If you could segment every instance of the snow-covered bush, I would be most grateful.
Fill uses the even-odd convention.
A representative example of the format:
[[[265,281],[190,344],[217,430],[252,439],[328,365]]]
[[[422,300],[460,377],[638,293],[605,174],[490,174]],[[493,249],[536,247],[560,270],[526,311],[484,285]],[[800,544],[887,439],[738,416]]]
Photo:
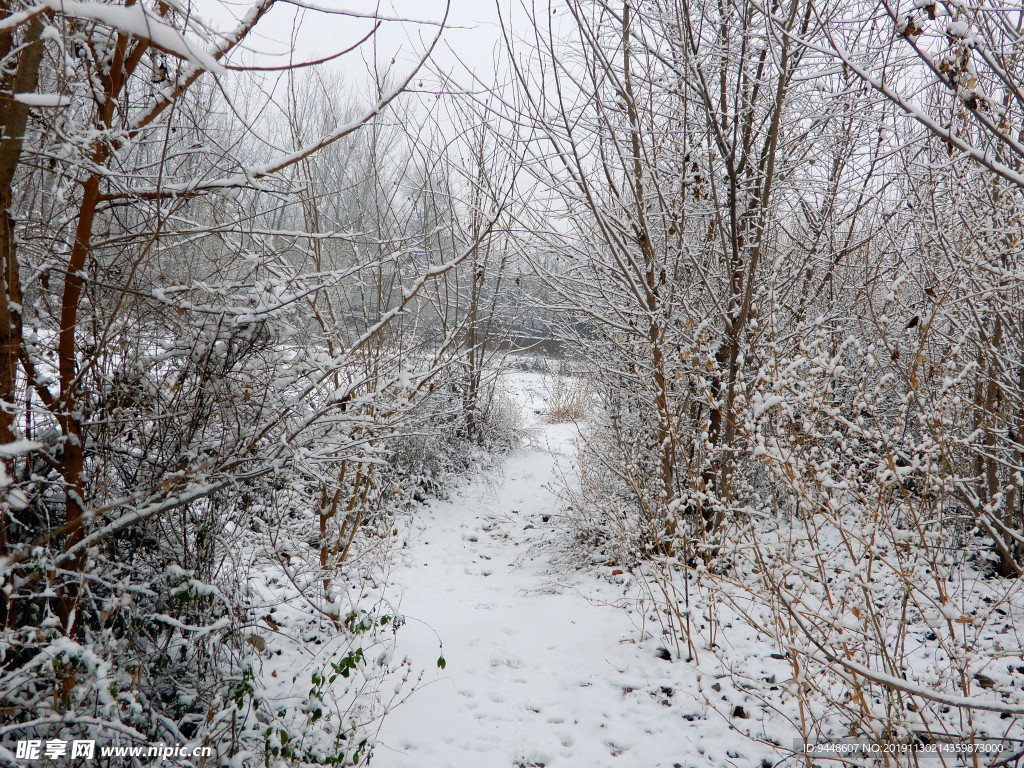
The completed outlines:
[[[955,742],[1006,736],[1006,721],[1024,713],[1024,699],[1019,695],[1023,657],[1016,639],[1024,619],[1024,595],[1019,579],[1003,580],[992,573],[1001,561],[983,520],[999,510],[974,504],[978,455],[988,450],[983,436],[965,431],[978,407],[975,356],[947,348],[940,340],[921,339],[908,376],[883,342],[843,338],[818,323],[789,355],[768,360],[750,391],[750,408],[745,428],[754,453],[785,491],[775,505],[753,510],[723,554],[729,558],[730,572],[723,581],[707,580],[711,593],[768,635],[785,654],[802,717],[792,724],[802,738],[813,742],[855,735],[902,743],[946,738]],[[763,680],[746,679],[738,666],[737,677],[767,700],[772,698]],[[882,310],[894,315],[900,280],[895,281]]]

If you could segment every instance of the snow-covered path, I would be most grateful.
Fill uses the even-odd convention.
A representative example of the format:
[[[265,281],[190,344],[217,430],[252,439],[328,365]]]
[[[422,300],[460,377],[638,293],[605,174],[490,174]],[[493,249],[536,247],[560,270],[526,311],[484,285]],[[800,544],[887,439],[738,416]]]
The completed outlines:
[[[546,518],[558,513],[556,468],[560,453],[564,465],[574,429],[571,425],[536,425],[530,444],[509,457],[500,474],[479,480],[448,501],[433,502],[414,525],[391,578],[406,624],[399,634],[398,652],[427,670],[420,689],[385,719],[372,763],[379,768],[511,768],[515,766],[686,766],[736,764],[757,768],[760,756],[729,731],[729,725],[703,702],[692,665],[664,661],[656,655],[660,642],[643,640],[631,614],[610,603],[623,601],[622,575],[600,580],[592,572],[574,576],[551,565],[552,548],[537,545],[552,534]],[[447,668],[435,668],[440,636]]]

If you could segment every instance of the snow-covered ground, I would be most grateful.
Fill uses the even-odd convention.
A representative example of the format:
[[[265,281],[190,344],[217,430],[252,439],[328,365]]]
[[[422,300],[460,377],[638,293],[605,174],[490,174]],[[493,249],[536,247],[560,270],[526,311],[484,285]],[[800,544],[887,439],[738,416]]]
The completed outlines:
[[[755,768],[766,758],[773,764],[779,755],[733,731],[724,717],[707,705],[703,692],[715,679],[699,680],[696,666],[660,657],[658,641],[630,596],[638,591],[630,576],[608,565],[578,572],[562,564],[557,529],[558,489],[563,473],[570,477],[575,426],[543,423],[543,382],[539,376],[518,374],[512,383],[529,419],[531,435],[494,476],[480,478],[447,501],[435,501],[411,523],[391,577],[393,599],[408,622],[399,632],[397,654],[410,656],[414,666],[429,668],[418,691],[385,718],[372,762],[378,768],[510,768],[514,766],[662,766],[739,765]],[[445,668],[435,665],[443,652]]]

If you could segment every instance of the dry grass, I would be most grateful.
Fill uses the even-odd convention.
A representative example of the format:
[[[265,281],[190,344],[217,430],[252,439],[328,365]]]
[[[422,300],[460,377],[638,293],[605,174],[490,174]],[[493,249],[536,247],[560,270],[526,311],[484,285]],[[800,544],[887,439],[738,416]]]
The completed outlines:
[[[578,377],[568,374],[563,363],[554,375],[552,381],[548,401],[547,422],[552,423],[559,423],[578,420],[586,417],[590,404],[590,391],[585,381]]]

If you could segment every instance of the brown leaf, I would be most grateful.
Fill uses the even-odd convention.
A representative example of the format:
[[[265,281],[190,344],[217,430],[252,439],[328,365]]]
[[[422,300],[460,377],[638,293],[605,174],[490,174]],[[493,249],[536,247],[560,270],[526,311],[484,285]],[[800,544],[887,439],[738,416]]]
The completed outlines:
[[[975,674],[974,679],[982,689],[991,689],[996,687],[996,681],[992,678],[979,672]]]

